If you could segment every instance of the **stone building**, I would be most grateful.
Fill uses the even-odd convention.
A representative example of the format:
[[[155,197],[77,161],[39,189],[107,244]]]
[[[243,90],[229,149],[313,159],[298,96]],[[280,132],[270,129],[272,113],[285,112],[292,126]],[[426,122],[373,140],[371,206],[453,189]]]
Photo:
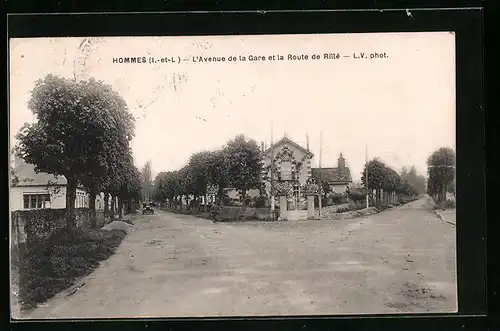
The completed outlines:
[[[293,187],[293,195],[289,200],[289,209],[301,208],[305,206],[305,198],[303,195],[303,188],[307,181],[312,177],[318,182],[325,181],[329,184],[332,192],[339,193],[345,193],[348,187],[352,182],[350,170],[346,165],[345,159],[341,153],[339,157],[337,167],[315,168],[312,167],[312,160],[314,155],[310,150],[308,144],[304,147],[285,136],[277,142],[271,147],[263,151],[263,183],[266,194],[270,196],[271,188],[271,160],[274,160],[274,183],[287,182]]]

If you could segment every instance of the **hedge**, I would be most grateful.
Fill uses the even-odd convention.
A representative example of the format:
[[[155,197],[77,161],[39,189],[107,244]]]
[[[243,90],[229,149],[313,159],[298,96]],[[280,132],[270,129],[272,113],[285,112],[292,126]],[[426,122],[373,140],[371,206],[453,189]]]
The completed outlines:
[[[66,227],[66,209],[37,209],[35,210],[19,210],[11,212],[13,227],[22,226],[24,225],[24,232],[26,235],[26,243],[29,245],[45,241],[54,233],[58,230]],[[90,210],[87,208],[76,208],[76,212],[77,228],[85,228],[90,226]]]

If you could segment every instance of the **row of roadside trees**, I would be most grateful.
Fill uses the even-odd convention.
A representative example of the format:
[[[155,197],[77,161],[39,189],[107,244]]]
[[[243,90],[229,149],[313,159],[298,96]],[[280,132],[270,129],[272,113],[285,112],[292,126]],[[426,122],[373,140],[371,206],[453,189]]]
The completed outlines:
[[[180,169],[175,171],[161,172],[156,176],[154,185],[155,189],[155,201],[169,201],[170,208],[182,207],[182,200],[187,201],[189,196],[193,196],[196,204],[200,204],[201,196],[206,198],[212,188],[216,194],[216,200],[218,204],[222,204],[226,188],[235,188],[241,194],[242,202],[246,201],[245,195],[249,189],[260,188],[262,167],[261,152],[257,143],[251,139],[247,139],[242,135],[238,135],[220,149],[212,151],[204,151],[193,154],[186,165]]]
[[[363,171],[361,181],[366,189],[366,172],[368,169],[368,191],[374,193],[374,197],[370,195],[372,200],[376,205],[392,203],[396,200],[398,196],[418,196],[427,193],[438,203],[446,200],[446,193],[455,193],[456,163],[456,157],[453,148],[443,147],[434,151],[429,157],[427,161],[428,169],[427,178],[421,175],[418,175],[414,166],[409,168],[403,167],[401,174],[384,164],[380,159],[376,158],[367,163]]]
[[[103,191],[105,195],[105,212],[114,217],[114,208],[108,209],[110,198],[118,200],[120,217],[125,204],[130,205],[141,198],[141,184],[139,170],[134,166],[130,143],[135,134],[134,117],[129,113],[126,103],[120,95],[109,86],[93,79],[81,81],[49,75],[36,82],[28,106],[36,117],[36,121],[30,124],[26,123],[16,136],[18,143],[15,149],[16,155],[35,166],[35,171],[64,176],[67,180],[66,201],[67,227],[73,230],[76,226],[75,202],[77,185],[83,185],[90,194],[91,225],[96,226],[95,198]]]
[[[376,205],[389,204],[396,203],[402,197],[415,197],[425,193],[425,177],[417,175],[414,165],[408,170],[405,166],[400,174],[377,158],[375,158],[367,163],[362,173],[361,180],[365,188],[367,187],[366,174],[368,170],[368,190],[370,197],[370,201]]]

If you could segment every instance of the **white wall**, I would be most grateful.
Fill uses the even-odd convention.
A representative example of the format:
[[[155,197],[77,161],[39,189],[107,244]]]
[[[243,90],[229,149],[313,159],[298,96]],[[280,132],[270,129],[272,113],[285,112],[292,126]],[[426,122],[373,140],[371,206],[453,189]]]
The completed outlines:
[[[44,193],[46,194],[50,194],[50,205],[52,209],[64,209],[66,206],[66,186],[52,187],[48,191],[46,186],[35,186],[31,187],[11,187],[9,201],[11,210],[23,210],[23,194],[40,194]],[[75,202],[75,207],[80,208],[89,207],[89,197],[87,193],[83,190],[77,188],[77,196]]]
[[[31,187],[11,187],[9,201],[11,210],[23,210],[23,194],[40,194],[44,193],[46,194],[50,194],[50,198],[51,208],[56,209],[61,208],[65,208],[65,197],[66,191],[65,187],[61,187],[57,190],[49,190],[44,186],[35,186]]]

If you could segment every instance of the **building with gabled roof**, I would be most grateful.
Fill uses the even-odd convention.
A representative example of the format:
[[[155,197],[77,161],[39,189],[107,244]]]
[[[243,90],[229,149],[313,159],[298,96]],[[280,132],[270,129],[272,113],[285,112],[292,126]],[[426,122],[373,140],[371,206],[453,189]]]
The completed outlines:
[[[64,176],[56,176],[42,172],[37,173],[35,170],[35,165],[27,163],[17,156],[14,160],[10,183],[10,191],[9,202],[11,211],[18,210],[45,209],[43,208],[62,209],[66,207],[66,189],[67,181]],[[75,208],[89,208],[89,196],[86,190],[83,186],[79,185],[76,191]],[[96,197],[96,209],[100,210],[104,209],[104,196],[102,193]]]
[[[350,170],[346,165],[342,153],[341,153],[338,159],[337,167],[317,168],[312,168],[312,175],[314,179],[318,182],[322,181],[328,183],[330,187],[332,192],[339,193],[345,193],[347,189],[352,182],[352,178]]]

